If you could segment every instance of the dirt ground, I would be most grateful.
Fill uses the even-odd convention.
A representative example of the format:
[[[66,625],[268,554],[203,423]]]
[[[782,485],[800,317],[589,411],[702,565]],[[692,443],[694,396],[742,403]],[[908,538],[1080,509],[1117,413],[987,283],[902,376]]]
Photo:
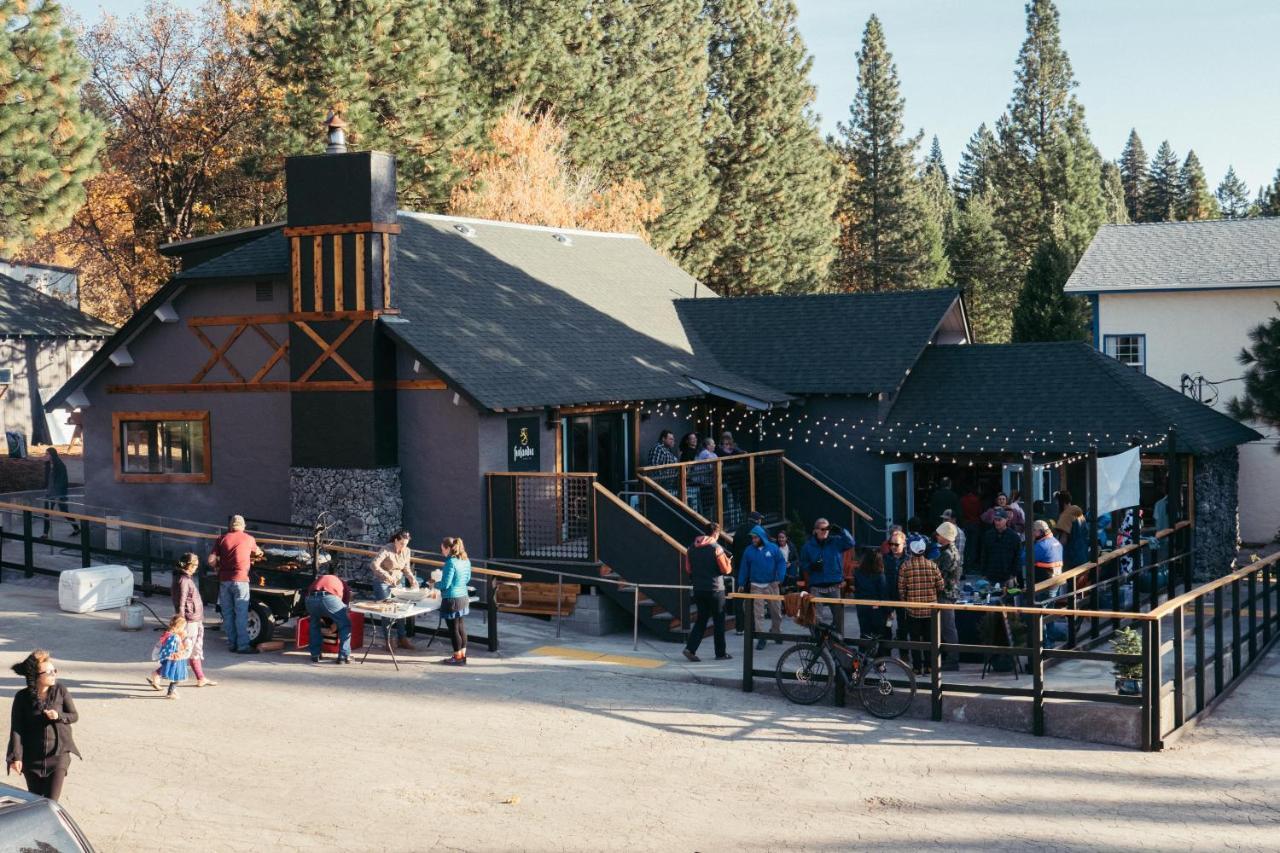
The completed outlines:
[[[119,851],[718,850],[1280,850],[1280,726],[1273,711],[1280,696],[1280,655],[1274,655],[1191,734],[1162,754],[1144,754],[954,724],[873,721],[853,709],[801,708],[771,696],[535,661],[516,650],[502,657],[476,651],[466,670],[431,666],[435,654],[418,654],[398,673],[376,652],[364,666],[312,665],[302,653],[244,658],[223,652],[218,632],[208,634],[209,672],[222,683],[209,689],[182,688],[180,701],[166,701],[143,683],[155,634],[122,632],[115,613],[74,615],[57,612],[52,583],[13,581],[0,585],[0,696],[10,697],[20,684],[7,668],[37,644],[50,647],[81,711],[75,734],[86,760],[73,763],[63,800],[100,851]]]

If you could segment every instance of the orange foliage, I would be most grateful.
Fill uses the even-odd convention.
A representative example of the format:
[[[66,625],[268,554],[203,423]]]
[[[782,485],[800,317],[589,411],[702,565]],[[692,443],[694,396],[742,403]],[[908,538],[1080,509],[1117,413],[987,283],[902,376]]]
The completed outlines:
[[[451,193],[450,212],[456,215],[540,225],[635,233],[646,236],[646,228],[662,211],[661,198],[648,198],[642,182],[630,178],[607,184],[588,171],[574,168],[566,155],[566,131],[562,123],[548,112],[534,118],[525,117],[518,102],[501,115],[491,129],[486,150],[463,150],[457,158],[467,175]]]

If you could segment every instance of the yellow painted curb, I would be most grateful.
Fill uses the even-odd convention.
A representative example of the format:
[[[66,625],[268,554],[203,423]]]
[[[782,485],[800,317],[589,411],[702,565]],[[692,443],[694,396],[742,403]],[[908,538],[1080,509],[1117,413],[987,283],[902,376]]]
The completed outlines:
[[[666,665],[664,660],[610,654],[584,649],[562,646],[542,646],[529,651],[529,655],[614,664],[639,668],[653,669]]]

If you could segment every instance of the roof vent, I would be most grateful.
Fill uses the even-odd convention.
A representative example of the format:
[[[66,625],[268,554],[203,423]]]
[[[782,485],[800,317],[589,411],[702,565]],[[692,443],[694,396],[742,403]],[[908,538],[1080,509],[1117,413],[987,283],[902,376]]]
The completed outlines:
[[[561,233],[557,233],[553,235],[555,240],[565,246],[572,246],[572,239],[567,235]]]
[[[475,229],[469,225],[465,224],[455,224],[454,227],[456,231],[465,237],[471,238],[475,237],[477,233]]]
[[[347,152],[346,139],[346,123],[340,116],[334,107],[329,113],[325,122],[327,134],[327,141],[326,154],[342,154]]]

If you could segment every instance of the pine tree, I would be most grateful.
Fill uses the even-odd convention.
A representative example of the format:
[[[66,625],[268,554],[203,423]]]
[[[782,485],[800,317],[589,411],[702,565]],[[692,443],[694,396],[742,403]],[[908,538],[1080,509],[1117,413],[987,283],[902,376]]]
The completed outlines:
[[[1038,249],[1026,274],[1026,279],[1012,316],[1012,340],[1018,342],[1088,340],[1088,307],[1081,297],[1066,295],[1063,291],[1075,262],[1066,251],[1053,240],[1047,240]]]
[[[1142,142],[1135,129],[1132,129],[1121,155],[1119,167],[1123,187],[1124,201],[1129,220],[1139,222],[1143,213],[1142,203],[1146,192],[1148,178],[1147,167],[1147,156]]]
[[[1218,186],[1215,194],[1223,217],[1227,219],[1239,219],[1248,216],[1251,205],[1247,186],[1243,180],[1239,178],[1233,167],[1229,166],[1228,171]]]
[[[900,94],[897,71],[885,42],[883,29],[878,18],[872,14],[864,31],[858,62],[858,84],[848,124],[840,124],[839,152],[855,176],[847,183],[840,206],[841,219],[852,233],[842,235],[841,246],[855,251],[841,255],[833,272],[833,282],[841,289],[883,290],[936,285],[945,280],[945,270],[927,232],[925,204],[915,175],[914,156],[922,134],[904,138],[902,118],[904,102]]]
[[[1107,223],[1126,223],[1130,221],[1126,203],[1124,187],[1120,168],[1115,162],[1103,160],[1101,170],[1102,201],[1104,210],[1104,218]]]
[[[1241,350],[1237,358],[1238,362],[1245,367],[1243,396],[1231,399],[1227,406],[1231,415],[1239,420],[1264,424],[1273,428],[1280,427],[1280,317],[1272,317],[1265,322],[1255,327],[1249,332],[1250,346]],[[1280,452],[1280,445],[1275,451]]]
[[[0,256],[14,251],[31,239],[65,227],[86,198],[85,184],[97,171],[95,159],[103,141],[103,126],[82,104],[80,93],[89,69],[77,50],[72,32],[63,23],[61,7],[52,0],[0,0]]]
[[[1178,207],[1178,219],[1185,221],[1194,221],[1219,218],[1220,212],[1216,199],[1209,189],[1202,165],[1192,149],[1183,162],[1179,177],[1180,197]]]
[[[963,208],[957,213],[955,226],[948,244],[948,253],[952,275],[952,285],[963,292],[976,340],[983,343],[1007,343],[1010,338],[1012,313],[1017,301],[1018,290],[1016,277],[1010,273],[1005,240],[995,225],[994,208],[988,193],[980,193],[969,196]]]
[[[1147,189],[1143,199],[1143,221],[1148,222],[1174,221],[1177,217],[1178,205],[1182,195],[1180,183],[1181,172],[1176,154],[1169,142],[1164,140],[1151,161]]]
[[[796,10],[790,0],[760,6],[755,0],[710,0],[706,8],[713,24],[710,75],[711,107],[719,118],[710,124],[717,131],[707,142],[709,161],[715,172],[715,208],[679,252],[686,267],[719,294],[811,291],[820,288],[835,253],[838,227],[833,216],[839,195],[839,173],[835,159],[821,140],[811,108],[815,90],[807,79],[811,61],[796,27]]]
[[[1270,184],[1264,187],[1260,188],[1256,203],[1257,211],[1256,215],[1263,216],[1280,216],[1280,168],[1278,168],[1275,176]]]
[[[932,138],[930,150],[925,160],[924,169],[925,175],[934,172],[940,174],[944,184],[950,187],[950,179],[938,137],[935,134]]]
[[[283,90],[290,153],[322,152],[322,125],[327,109],[341,106],[353,145],[362,149],[384,149],[397,154],[399,201],[406,207],[428,211],[442,211],[461,172],[454,153],[477,140],[478,125],[464,97],[461,67],[447,42],[448,5],[441,0],[298,0],[280,6],[259,37],[258,53],[271,61],[274,79]]]
[[[992,164],[998,153],[998,144],[996,138],[983,122],[970,138],[961,156],[955,182],[955,192],[962,206],[973,195],[984,192],[992,182]]]
[[[708,107],[709,44],[712,23],[700,0],[667,0],[661,3],[641,3],[636,0],[523,0],[519,3],[490,0],[450,0],[450,43],[465,69],[474,109],[492,119],[519,98],[531,119],[548,109],[561,118],[569,135],[569,155],[575,167],[595,172],[608,182],[636,179],[663,205],[663,214],[649,227],[652,244],[671,253],[693,274],[705,273],[707,259],[690,240],[694,232],[710,215],[716,203],[715,173],[708,160],[708,140],[728,131],[714,125],[721,117]]]
[[[1041,242],[1066,228],[1081,233],[1102,220],[1100,162],[1095,163],[1096,151],[1089,142],[1082,108],[1070,92],[1076,86],[1069,58],[1060,43],[1059,14],[1052,0],[1032,0],[1027,5],[1027,36],[1018,55],[1015,88],[1007,111],[996,124],[1000,150],[994,174],[1000,205],[996,218],[1016,264],[1027,264]]]

